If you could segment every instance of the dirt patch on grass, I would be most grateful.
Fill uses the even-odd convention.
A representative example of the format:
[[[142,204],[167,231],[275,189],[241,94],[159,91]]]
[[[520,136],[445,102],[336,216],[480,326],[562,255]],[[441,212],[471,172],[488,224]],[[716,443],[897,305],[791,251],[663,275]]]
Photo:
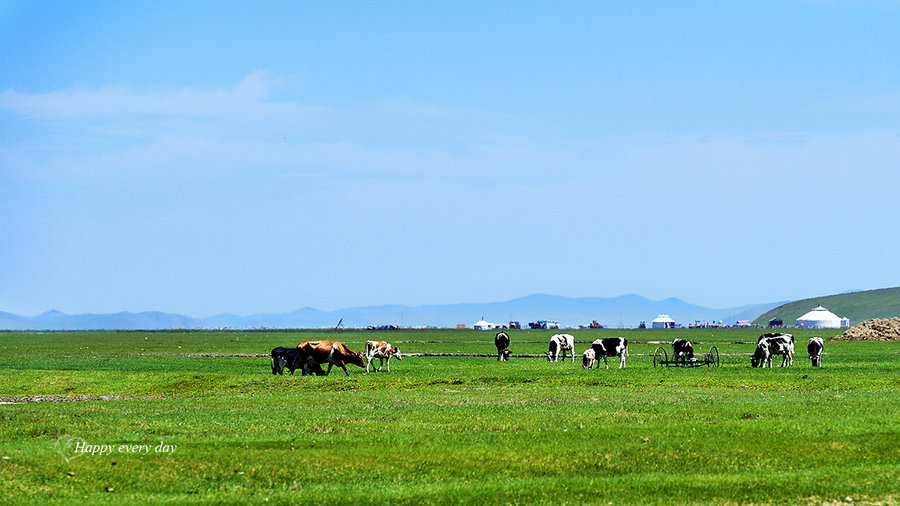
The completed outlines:
[[[25,395],[23,396],[0,396],[0,404],[20,404],[40,402],[58,403],[65,402],[104,401],[146,399],[150,399],[154,397],[123,396],[115,395]],[[161,399],[163,397],[155,397]]]
[[[860,323],[852,327],[840,335],[828,339],[829,341],[834,340],[868,340],[889,341],[900,340],[900,318],[882,319],[884,318],[875,318]]]

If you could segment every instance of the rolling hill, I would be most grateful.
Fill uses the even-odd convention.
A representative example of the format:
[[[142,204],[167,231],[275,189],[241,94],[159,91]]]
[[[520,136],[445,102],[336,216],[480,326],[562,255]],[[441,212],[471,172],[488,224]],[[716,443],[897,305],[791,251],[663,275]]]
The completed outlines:
[[[754,320],[754,323],[767,324],[770,319],[777,317],[782,319],[786,325],[793,325],[796,319],[820,304],[838,316],[849,318],[851,326],[871,318],[891,318],[900,316],[900,287],[896,287],[810,298],[792,302],[782,305],[763,314]]]

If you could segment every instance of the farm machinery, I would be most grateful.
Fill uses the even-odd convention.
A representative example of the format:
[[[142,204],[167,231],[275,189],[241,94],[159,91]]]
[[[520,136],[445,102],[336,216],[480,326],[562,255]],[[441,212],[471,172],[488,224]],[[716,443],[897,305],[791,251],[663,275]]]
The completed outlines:
[[[671,361],[665,348],[661,346],[657,347],[653,355],[653,363],[654,367],[663,366],[669,367],[673,366],[678,367],[718,367],[719,365],[719,352],[715,346],[711,346],[701,358],[694,357],[689,359],[680,358],[673,355]]]

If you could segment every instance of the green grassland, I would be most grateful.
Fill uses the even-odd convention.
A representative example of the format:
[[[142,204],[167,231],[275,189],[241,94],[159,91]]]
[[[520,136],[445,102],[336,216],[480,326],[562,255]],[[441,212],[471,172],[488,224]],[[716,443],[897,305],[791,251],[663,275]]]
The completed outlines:
[[[848,317],[852,326],[870,318],[889,318],[900,317],[900,287],[826,296],[800,300],[780,306],[758,317],[753,323],[766,324],[773,318],[777,317],[782,319],[786,324],[793,325],[796,319],[820,304],[824,306],[840,317]]]
[[[327,377],[272,376],[268,358],[248,356],[316,337],[341,339],[357,350],[370,337],[391,341],[408,353],[494,353],[493,333],[449,330],[381,332],[150,332],[0,333],[0,400],[26,402],[0,405],[0,503],[130,502],[316,504],[354,503],[477,504],[697,504],[810,504],[842,502],[898,504],[900,496],[900,342],[827,342],[822,369],[811,368],[804,344],[817,331],[796,331],[798,353],[793,368],[752,369],[747,358],[760,331],[747,329],[706,329],[702,330],[575,331],[578,353],[594,338],[622,335],[631,341],[627,367],[584,371],[578,363],[519,358],[500,364],[494,358],[413,356],[392,362],[392,373],[370,373],[350,365],[350,378],[337,368]],[[701,354],[714,344],[721,353],[721,368],[653,368],[651,355],[660,342],[678,337],[692,339]],[[75,455],[64,443],[76,441],[113,446],[143,444],[155,447],[145,455],[116,451],[108,455]],[[551,331],[511,331],[513,354],[543,353]],[[158,444],[175,445],[174,452],[155,452]]]

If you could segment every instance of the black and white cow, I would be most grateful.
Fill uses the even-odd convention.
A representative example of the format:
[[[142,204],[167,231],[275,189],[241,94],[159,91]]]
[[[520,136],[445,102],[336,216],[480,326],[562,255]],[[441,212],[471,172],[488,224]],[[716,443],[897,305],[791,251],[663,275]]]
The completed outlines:
[[[824,347],[824,343],[822,337],[813,337],[809,339],[808,348],[808,353],[812,363],[812,367],[821,367],[821,358],[823,351]]]
[[[693,347],[691,342],[679,338],[677,338],[672,341],[673,355],[676,362],[691,362],[695,360]]]
[[[782,355],[783,358],[781,367],[792,366],[792,360],[794,352],[794,337],[790,334],[772,333],[774,334],[764,334],[758,338],[757,346],[751,358],[751,365],[754,367],[772,367],[772,355]]]
[[[607,357],[618,356],[620,359],[620,363],[619,368],[624,368],[626,360],[628,343],[626,338],[620,337],[597,339],[592,343],[591,347],[596,358],[596,367],[599,368],[599,358],[603,358],[607,370],[609,369]]]
[[[283,370],[286,365],[290,371],[290,374],[293,375],[296,368],[300,366],[299,359],[299,353],[296,348],[291,348],[277,347],[271,350],[272,366],[272,375],[283,375]]]
[[[495,345],[497,349],[498,358],[496,359],[499,361],[508,361],[510,357],[510,349],[509,351],[510,338],[508,334],[501,331],[496,334],[495,339]]]
[[[574,336],[567,334],[556,334],[550,337],[549,349],[547,353],[548,360],[551,362],[558,362],[561,354],[562,354],[562,359],[565,360],[566,354],[566,350],[570,352],[573,364],[575,360]]]

